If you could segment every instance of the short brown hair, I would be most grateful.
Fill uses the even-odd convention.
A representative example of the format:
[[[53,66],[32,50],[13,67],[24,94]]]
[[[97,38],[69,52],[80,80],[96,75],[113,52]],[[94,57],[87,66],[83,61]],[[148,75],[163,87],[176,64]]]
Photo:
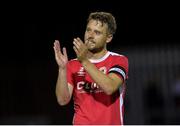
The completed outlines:
[[[101,22],[102,22],[103,25],[104,23],[107,24],[108,28],[108,32],[111,34],[115,34],[117,27],[116,21],[114,16],[110,13],[106,12],[94,12],[90,13],[90,14],[87,20],[88,23],[90,20],[97,20]]]

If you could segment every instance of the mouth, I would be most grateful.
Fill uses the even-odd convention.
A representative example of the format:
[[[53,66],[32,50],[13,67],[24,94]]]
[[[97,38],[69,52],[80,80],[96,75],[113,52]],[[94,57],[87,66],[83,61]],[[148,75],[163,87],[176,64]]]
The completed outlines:
[[[94,47],[95,46],[95,42],[92,40],[88,40],[87,38],[86,43],[87,47],[90,48]]]
[[[96,43],[92,40],[88,39],[86,41],[87,45],[88,43],[93,44],[94,44]]]

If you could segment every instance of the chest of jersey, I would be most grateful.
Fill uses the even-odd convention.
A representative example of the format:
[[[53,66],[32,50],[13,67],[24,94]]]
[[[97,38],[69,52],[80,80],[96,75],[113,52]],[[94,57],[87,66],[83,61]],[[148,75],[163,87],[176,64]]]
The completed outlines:
[[[95,93],[102,92],[102,90],[100,88],[94,81],[90,76],[85,70],[84,67],[80,66],[79,67],[77,70],[78,71],[74,73],[73,77],[74,82],[77,92],[82,93],[93,93],[91,92]],[[105,74],[107,74],[108,69],[108,65],[107,67],[105,63],[103,64],[95,64],[98,69]]]

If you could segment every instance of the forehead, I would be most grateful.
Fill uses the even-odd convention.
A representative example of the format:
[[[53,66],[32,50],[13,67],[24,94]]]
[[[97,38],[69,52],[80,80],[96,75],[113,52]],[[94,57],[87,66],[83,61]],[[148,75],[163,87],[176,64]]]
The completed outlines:
[[[87,25],[87,27],[94,27],[98,29],[105,29],[103,30],[107,29],[107,24],[105,23],[100,22],[102,21],[96,20],[90,20]]]

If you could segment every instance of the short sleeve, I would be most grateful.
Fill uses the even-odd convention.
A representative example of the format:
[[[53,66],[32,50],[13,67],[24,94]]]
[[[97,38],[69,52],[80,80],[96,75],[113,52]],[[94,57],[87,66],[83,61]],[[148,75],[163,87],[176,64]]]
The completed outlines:
[[[118,56],[115,58],[114,59],[112,63],[112,65],[109,70],[108,73],[114,73],[118,75],[119,77],[123,79],[123,82],[127,80],[128,78],[128,66],[129,68],[128,58],[124,56]]]

